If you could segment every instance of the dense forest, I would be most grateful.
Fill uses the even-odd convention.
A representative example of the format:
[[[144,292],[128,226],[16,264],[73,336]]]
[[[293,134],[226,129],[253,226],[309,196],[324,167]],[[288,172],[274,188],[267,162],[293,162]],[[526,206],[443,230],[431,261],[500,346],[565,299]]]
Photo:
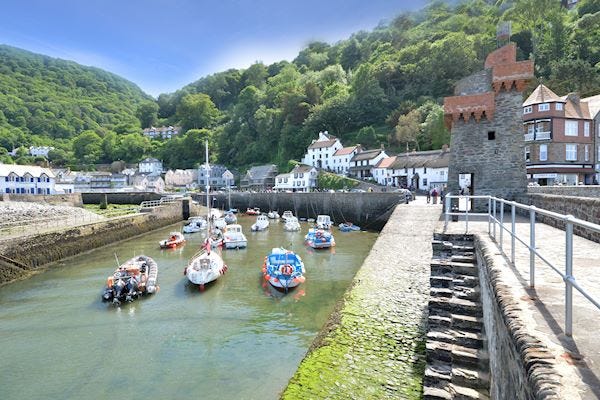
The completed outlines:
[[[0,48],[0,159],[9,160],[3,149],[34,144],[51,144],[57,148],[49,157],[53,164],[90,164],[120,160],[132,162],[146,155],[158,157],[170,168],[191,168],[202,160],[202,142],[208,138],[213,159],[230,166],[243,168],[250,165],[270,162],[285,166],[290,159],[299,159],[319,131],[326,130],[339,137],[346,144],[360,143],[367,147],[385,146],[393,151],[436,149],[449,142],[449,134],[444,127],[441,104],[444,96],[449,96],[456,81],[482,68],[486,55],[497,47],[496,28],[502,21],[511,21],[512,39],[517,45],[520,59],[535,59],[537,79],[559,94],[575,91],[586,97],[600,92],[600,0],[582,0],[570,11],[561,0],[469,0],[452,4],[433,0],[420,12],[402,14],[368,32],[361,31],[337,43],[311,42],[290,62],[284,61],[266,65],[259,62],[244,70],[232,69],[204,77],[173,93],[160,95],[156,101],[145,95],[133,84],[106,72],[5,47]],[[180,125],[184,134],[172,140],[148,140],[141,135],[141,129],[153,125]],[[28,161],[21,150],[16,162]]]

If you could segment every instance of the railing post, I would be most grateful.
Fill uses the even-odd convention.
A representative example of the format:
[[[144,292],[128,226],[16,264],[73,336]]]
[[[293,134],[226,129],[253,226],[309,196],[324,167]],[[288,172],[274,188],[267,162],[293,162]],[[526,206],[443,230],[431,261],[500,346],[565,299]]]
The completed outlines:
[[[489,196],[488,199],[488,235],[492,234],[491,233],[491,196]]]
[[[515,261],[515,250],[516,220],[516,202],[512,200],[511,207],[511,261],[514,267]]]
[[[535,210],[535,206],[531,206],[530,211],[530,270],[530,288],[535,288],[535,217],[536,219]]]
[[[573,277],[573,224],[572,219],[575,218],[571,215],[567,215],[565,220],[566,226],[565,228],[566,236],[565,275],[565,333],[568,337],[572,335],[573,305],[573,287],[571,281]]]
[[[496,239],[496,202],[496,198],[494,198],[493,201],[493,234],[494,242]]]
[[[503,251],[503,234],[504,228],[503,224],[504,214],[504,208],[505,204],[503,200],[501,200],[500,203],[500,234],[499,247],[500,251]]]
[[[465,233],[468,233],[469,225],[469,208],[470,196],[467,196],[466,199],[465,218]]]
[[[446,195],[445,200],[445,218],[444,233],[447,229],[449,220],[449,214],[451,207],[451,199],[449,195]]]

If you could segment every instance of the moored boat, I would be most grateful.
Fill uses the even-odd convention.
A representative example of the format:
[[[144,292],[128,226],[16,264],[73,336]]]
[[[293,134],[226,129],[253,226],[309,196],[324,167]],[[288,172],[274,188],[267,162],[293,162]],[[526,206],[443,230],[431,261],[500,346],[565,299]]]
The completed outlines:
[[[326,229],[326,230],[330,229],[333,224],[331,220],[329,215],[318,215],[316,221],[316,225],[318,229]]]
[[[225,214],[224,219],[227,225],[228,224],[235,224],[237,221],[237,217],[233,212],[229,211],[228,210]]]
[[[283,229],[286,231],[299,231],[301,228],[297,218],[295,217],[288,217],[284,225]]]
[[[297,286],[305,281],[304,275],[305,271],[304,265],[300,257],[294,252],[281,248],[273,248],[271,253],[266,257],[262,268],[263,278],[267,281],[274,287],[287,292],[288,290]]]
[[[262,231],[268,228],[269,224],[269,221],[266,215],[258,215],[257,218],[256,222],[251,226],[251,230],[254,231]]]
[[[351,222],[347,222],[343,223],[340,223],[339,226],[339,230],[343,232],[360,231],[360,227],[356,225],[355,225]]]
[[[311,228],[305,236],[305,241],[307,245],[315,249],[328,248],[335,246],[335,240],[331,232],[327,231],[321,229]]]
[[[103,301],[112,301],[114,305],[119,305],[123,301],[132,301],[142,295],[156,293],[159,289],[157,282],[158,266],[152,258],[144,255],[133,257],[133,258],[120,265],[108,279],[102,297]]]
[[[247,248],[247,239],[242,230],[242,226],[237,224],[232,224],[227,226],[224,233],[224,237],[223,241],[225,249]]]
[[[220,234],[222,244],[222,233],[220,229],[213,227],[213,222],[217,217],[211,218],[209,204],[209,196],[210,188],[207,179],[206,190],[206,202],[209,209],[207,236],[205,241],[200,251],[195,254],[190,260],[184,270],[184,274],[191,283],[198,286],[200,290],[203,290],[206,284],[216,280],[227,271],[227,267],[222,258],[218,250],[212,250],[217,240],[213,239],[215,234]],[[205,144],[206,152],[206,170],[209,171],[208,158],[208,140]]]
[[[168,239],[163,240],[159,242],[160,247],[163,248],[174,248],[185,243],[186,241],[184,235],[180,232],[171,232]]]
[[[182,229],[183,233],[195,233],[200,231],[204,229],[206,229],[207,224],[206,220],[202,217],[190,217],[187,222],[183,227]]]
[[[260,215],[260,208],[255,207],[253,208],[247,208],[246,213],[246,215]]]
[[[286,222],[288,218],[293,217],[294,217],[292,211],[287,210],[282,214],[281,218],[283,222]]]
[[[280,216],[277,211],[270,211],[267,213],[267,217],[270,219],[279,219],[280,217]]]

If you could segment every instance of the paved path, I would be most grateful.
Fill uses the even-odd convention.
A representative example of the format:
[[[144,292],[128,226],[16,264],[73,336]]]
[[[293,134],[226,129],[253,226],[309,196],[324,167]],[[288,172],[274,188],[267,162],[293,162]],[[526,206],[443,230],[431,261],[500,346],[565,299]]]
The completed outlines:
[[[440,217],[441,207],[424,204],[425,200],[418,199],[408,205],[398,205],[355,278],[351,289],[345,294],[343,307],[334,313],[315,346],[303,361],[282,397],[292,399],[420,399],[422,395],[422,381],[425,362],[425,341],[429,292],[430,263],[432,255],[431,244],[434,228]]]
[[[600,338],[600,311],[574,289],[573,337],[567,337],[564,333],[564,289],[565,285],[560,276],[539,259],[536,260],[535,289],[529,289],[529,250],[523,245],[516,241],[515,250],[515,265],[505,272],[511,281],[516,298],[520,300],[531,321],[529,328],[536,332],[540,338],[552,348],[556,356],[557,367],[567,375],[575,368],[573,384],[579,388],[582,399],[600,399]],[[590,292],[595,299],[600,299],[600,244],[574,235],[574,248],[573,271],[578,283]],[[536,223],[536,249],[560,270],[564,272],[565,248],[565,232],[541,223]],[[469,233],[477,233],[488,236],[488,222],[479,218],[477,222],[469,221]],[[529,228],[528,219],[518,217],[516,227],[517,234],[529,244]],[[449,222],[447,233],[465,233],[465,220],[458,222]],[[506,260],[510,265],[511,243],[510,234],[505,232],[502,240],[504,253],[509,256]],[[500,245],[500,228],[496,227],[496,244]],[[510,213],[505,213],[506,226],[510,228]],[[438,230],[443,230],[443,223],[439,222]]]

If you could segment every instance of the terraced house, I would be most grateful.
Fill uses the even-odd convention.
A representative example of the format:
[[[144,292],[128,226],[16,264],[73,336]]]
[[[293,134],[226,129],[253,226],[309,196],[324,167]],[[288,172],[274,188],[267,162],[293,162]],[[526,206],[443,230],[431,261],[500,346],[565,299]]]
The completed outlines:
[[[571,185],[584,184],[592,184],[595,180],[594,122],[587,101],[581,100],[577,94],[573,93],[563,96],[559,96],[541,83],[523,103],[523,121],[525,144],[525,157],[528,180],[542,185],[565,184]]]
[[[37,166],[33,166],[5,164],[0,164],[0,193],[17,194],[55,194],[55,175],[50,169]]]

